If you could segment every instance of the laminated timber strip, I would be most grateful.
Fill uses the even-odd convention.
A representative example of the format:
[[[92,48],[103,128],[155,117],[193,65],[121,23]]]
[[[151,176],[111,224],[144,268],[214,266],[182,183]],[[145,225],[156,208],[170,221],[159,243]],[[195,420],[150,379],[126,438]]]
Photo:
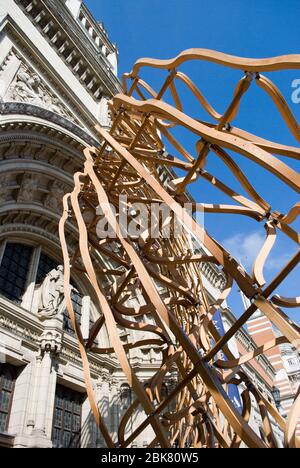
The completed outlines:
[[[151,425],[153,436],[148,447],[200,447],[237,448],[243,444],[252,448],[273,448],[278,446],[271,421],[275,420],[284,433],[286,447],[300,447],[296,432],[300,409],[300,397],[296,397],[287,422],[250,381],[242,367],[246,363],[283,343],[290,343],[299,349],[300,330],[279,307],[295,308],[300,306],[300,297],[285,298],[274,294],[299,263],[299,249],[270,283],[265,281],[264,268],[280,231],[299,246],[299,234],[291,225],[300,215],[300,204],[288,207],[286,213],[275,211],[250,182],[249,177],[230,155],[231,150],[257,169],[264,169],[280,180],[290,191],[300,193],[300,176],[289,163],[300,158],[299,148],[279,144],[260,138],[232,125],[244,96],[255,82],[269,95],[293,136],[299,142],[299,125],[277,87],[261,73],[300,69],[300,55],[289,55],[267,59],[243,59],[204,49],[190,49],[172,60],[141,59],[137,62],[131,73],[123,75],[123,94],[115,95],[110,104],[113,121],[110,133],[98,126],[100,147],[86,149],[84,169],[74,175],[74,191],[64,197],[64,211],[60,224],[60,235],[64,259],[65,277],[65,293],[68,311],[77,334],[91,408],[108,447],[128,447]],[[232,204],[202,204],[202,210],[207,213],[244,215],[264,226],[266,240],[257,257],[250,273],[184,209],[188,186],[201,178],[232,199]],[[116,438],[111,434],[97,405],[90,376],[89,357],[93,353],[115,353],[135,397],[121,420]],[[198,61],[207,61],[243,72],[225,114],[219,114],[187,75],[179,70],[182,64]],[[142,203],[149,212],[152,202],[165,203],[170,209],[167,225],[176,217],[184,227],[179,238],[171,228],[169,239],[163,236],[153,239],[147,228],[137,236],[126,237],[120,222],[118,200],[125,194],[127,198],[126,210],[130,218],[134,202]],[[84,341],[75,316],[70,295],[70,268],[85,272],[98,300],[99,318],[94,325],[89,339]],[[258,309],[283,335],[236,359],[230,350],[228,343]],[[222,337],[213,321],[215,315],[232,290],[233,281],[250,301],[249,307]],[[140,381],[130,362],[128,350],[150,345],[159,347],[162,357],[159,368],[148,382]],[[222,273],[225,285],[218,299],[212,300],[203,286],[201,271],[204,262],[217,265]],[[224,163],[242,187],[246,195],[239,194],[222,180],[205,170],[211,153]],[[182,91],[184,85],[214,122],[210,123],[199,121],[185,113],[183,92],[179,93],[178,82]],[[139,76],[146,67],[167,72],[167,78],[157,92]],[[65,224],[70,217],[79,227],[78,249],[74,256],[69,254],[65,234]],[[194,157],[171,132],[178,127],[183,127],[198,140]],[[263,437],[258,437],[249,424],[254,399],[257,404],[262,420]],[[118,327],[143,332],[146,338],[125,344],[120,339]],[[99,209],[115,238],[98,239],[96,227],[99,216]],[[228,395],[228,384],[242,388],[242,412],[237,410]],[[97,348],[93,343],[104,325],[107,330],[110,342],[109,348]],[[163,184],[157,171],[163,165],[175,176],[169,184]],[[175,368],[177,383],[165,395],[164,382]],[[130,434],[127,425],[138,410],[145,416],[143,422],[134,424]],[[101,272],[94,264],[97,254],[108,261],[110,266]],[[135,296],[137,288],[143,299],[143,305],[132,307],[131,301]],[[166,154],[166,141],[179,157]],[[192,245],[204,246],[206,254],[195,252]],[[176,167],[186,174],[176,179]],[[103,283],[103,276],[110,280]]]

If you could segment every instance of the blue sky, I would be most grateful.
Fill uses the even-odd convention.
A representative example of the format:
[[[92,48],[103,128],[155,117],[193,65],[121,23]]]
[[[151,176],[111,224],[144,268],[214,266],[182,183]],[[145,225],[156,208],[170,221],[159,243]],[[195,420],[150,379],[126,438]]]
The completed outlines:
[[[232,0],[228,1],[182,0],[85,0],[87,5],[95,17],[104,23],[112,41],[117,43],[119,50],[119,75],[131,69],[135,61],[140,57],[171,58],[187,48],[196,47],[213,49],[234,55],[259,58],[299,52],[299,30],[300,0]],[[243,100],[238,118],[233,124],[261,136],[282,143],[297,146],[297,142],[289,132],[271,101],[254,83]],[[262,225],[242,217],[228,216],[225,224],[220,222],[226,219],[221,215],[206,215],[205,226],[211,234],[226,245],[249,269],[255,253],[263,242],[264,232]],[[204,63],[185,67],[203,93],[219,112],[223,112],[230,101],[234,87],[243,74],[239,72]],[[274,209],[285,212],[298,200],[297,194],[285,189],[283,184],[239,155],[233,155],[236,162],[246,171],[256,188],[271,204]],[[266,277],[269,281],[297,249],[296,245],[279,235],[275,250],[266,267]],[[300,70],[287,72],[266,74],[280,88],[296,118],[300,122],[300,104],[294,104],[291,99],[293,80],[300,79]],[[205,183],[196,183],[189,189],[196,200],[205,203],[232,203],[224,197]],[[238,184],[215,156],[210,155],[208,169],[222,179],[226,175],[229,185],[243,193]],[[278,292],[286,296],[299,295],[299,283],[300,273],[298,267],[284,286]],[[186,95],[186,104],[188,111],[199,119],[210,120],[190,95]],[[195,141],[179,129],[177,134],[192,152]],[[154,88],[158,87],[163,76],[147,72],[144,77],[152,83]],[[241,305],[237,299],[237,295],[233,295],[231,305],[237,316],[241,311]],[[286,163],[299,171],[300,162],[286,159]],[[290,316],[299,323],[298,311],[291,311]],[[299,229],[300,223],[296,222],[293,227]]]

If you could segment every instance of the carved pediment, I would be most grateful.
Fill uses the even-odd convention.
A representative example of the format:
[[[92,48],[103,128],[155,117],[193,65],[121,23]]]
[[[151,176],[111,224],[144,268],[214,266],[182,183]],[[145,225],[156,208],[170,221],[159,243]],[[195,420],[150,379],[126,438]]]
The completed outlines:
[[[17,102],[29,104],[42,108],[60,115],[77,124],[77,121],[58,96],[53,93],[46,84],[40,75],[38,74],[23,62],[17,59],[17,69],[15,72],[14,77],[10,83],[4,96],[4,102]],[[6,73],[10,66],[9,62],[14,65],[14,69],[16,66],[16,58],[14,54],[10,54],[10,58],[6,66]]]

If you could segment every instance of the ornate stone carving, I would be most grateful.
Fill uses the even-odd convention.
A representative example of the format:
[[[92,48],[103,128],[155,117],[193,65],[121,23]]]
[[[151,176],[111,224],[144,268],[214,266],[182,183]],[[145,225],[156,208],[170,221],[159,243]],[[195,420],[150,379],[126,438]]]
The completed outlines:
[[[61,350],[62,336],[63,335],[54,329],[46,329],[42,334],[39,340],[40,348],[42,354],[46,352],[47,352],[55,354],[59,354]]]
[[[96,387],[99,391],[100,390],[103,388],[104,384],[108,384],[110,386],[112,382],[112,377],[111,373],[108,369],[102,368],[99,373],[99,377],[97,383],[96,382]]]
[[[99,109],[99,121],[102,126],[108,128],[110,128],[112,123],[112,119],[111,112],[109,108],[109,98],[103,96],[100,101]]]
[[[53,318],[57,316],[59,312],[60,307],[64,299],[63,290],[63,285],[64,281],[63,274],[63,267],[59,265],[55,271],[55,269],[49,272],[42,284],[40,290],[40,301],[38,310],[38,314],[39,318],[43,320]]]
[[[38,179],[36,175],[30,174],[24,174],[19,191],[17,198],[18,203],[27,203],[25,202],[31,203],[34,198],[34,194],[38,187]]]
[[[51,190],[46,197],[44,202],[44,206],[54,211],[59,212],[61,211],[62,201],[63,197],[68,190],[68,187],[64,184],[58,181],[55,181],[52,186]]]
[[[30,328],[30,325],[26,326],[4,315],[0,315],[0,328],[6,329],[7,330],[12,333],[16,336],[20,337],[24,340],[30,341],[32,343],[37,343],[39,339],[40,335],[38,331],[34,328]]]
[[[11,82],[13,78],[11,75],[12,72],[11,67],[11,63],[16,59],[15,55],[12,50],[11,50],[0,65],[0,101],[2,101],[7,89]]]
[[[71,122],[69,118],[57,114],[50,110],[26,103],[18,102],[0,102],[0,114],[5,115],[11,115],[15,114],[26,115],[30,116],[30,118],[34,117],[38,117],[48,122],[56,124],[71,132],[75,135],[80,138],[85,142],[89,142],[90,145],[94,146],[98,146],[98,141],[95,139],[88,133],[84,130],[78,126],[77,122]]]
[[[15,78],[9,87],[4,99],[6,101],[10,101],[26,103],[47,109],[55,113],[67,118],[72,121],[75,120],[66,107],[60,100],[60,99],[51,92],[42,81],[41,77],[32,71],[22,63]]]
[[[7,199],[7,197],[11,182],[11,176],[7,174],[4,174],[0,179],[0,204],[5,203]]]

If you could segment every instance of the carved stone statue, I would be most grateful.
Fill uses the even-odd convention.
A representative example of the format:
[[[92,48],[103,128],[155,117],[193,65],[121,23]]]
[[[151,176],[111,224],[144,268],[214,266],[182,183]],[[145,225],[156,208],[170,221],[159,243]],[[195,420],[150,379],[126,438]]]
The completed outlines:
[[[54,318],[58,315],[59,309],[64,299],[64,283],[63,268],[61,265],[51,271],[50,271],[44,280],[41,286],[40,293],[40,301],[38,311],[39,318],[44,319]]]

